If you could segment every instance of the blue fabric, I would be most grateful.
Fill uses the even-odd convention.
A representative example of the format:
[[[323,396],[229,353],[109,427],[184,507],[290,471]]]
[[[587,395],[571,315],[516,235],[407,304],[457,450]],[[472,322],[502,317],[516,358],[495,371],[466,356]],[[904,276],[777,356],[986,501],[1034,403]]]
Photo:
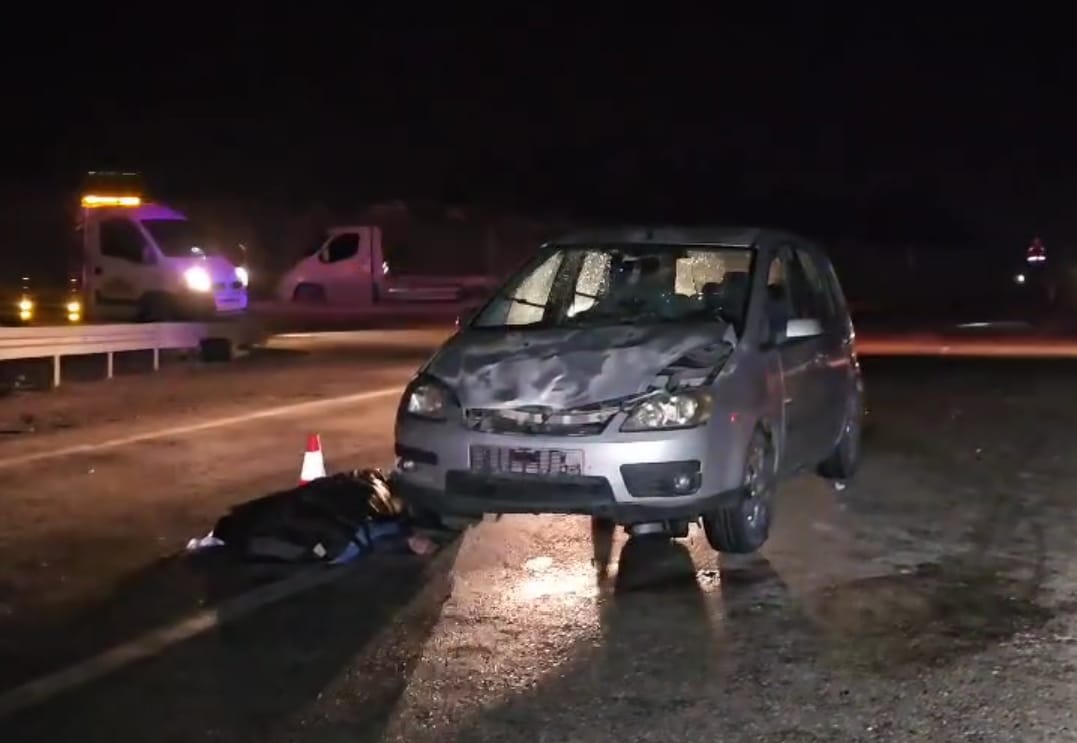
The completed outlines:
[[[402,535],[404,530],[400,521],[378,521],[370,522],[357,532],[354,538],[343,552],[329,564],[344,564],[352,561],[370,552],[375,542]]]

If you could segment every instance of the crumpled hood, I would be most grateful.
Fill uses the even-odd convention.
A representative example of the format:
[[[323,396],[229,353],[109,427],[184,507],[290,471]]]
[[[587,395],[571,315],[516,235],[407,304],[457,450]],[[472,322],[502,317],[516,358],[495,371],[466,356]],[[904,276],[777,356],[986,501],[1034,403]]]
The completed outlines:
[[[720,323],[689,325],[616,326],[595,328],[515,331],[479,330],[466,331],[456,336],[431,360],[425,371],[452,387],[463,407],[508,408],[532,405],[568,409],[629,396],[645,391],[659,373],[686,353],[701,347],[722,342],[728,327]]]

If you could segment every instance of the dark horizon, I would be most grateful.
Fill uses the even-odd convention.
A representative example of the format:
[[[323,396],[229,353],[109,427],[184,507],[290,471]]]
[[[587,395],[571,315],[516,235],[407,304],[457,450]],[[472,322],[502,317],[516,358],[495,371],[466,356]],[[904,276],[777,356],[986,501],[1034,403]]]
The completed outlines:
[[[1037,233],[1053,244],[1077,236],[1077,219],[1069,206],[1077,197],[1077,113],[1070,107],[1068,49],[1029,22],[988,29],[934,19],[933,32],[886,20],[813,26],[811,19],[790,18],[787,26],[760,24],[659,28],[570,28],[547,23],[525,28],[426,28],[408,31],[376,24],[312,30],[236,15],[211,25],[200,19],[172,19],[148,32],[137,20],[89,15],[85,25],[59,32],[49,65],[13,82],[18,116],[0,174],[5,190],[66,194],[89,168],[138,169],[161,199],[238,198],[269,204],[322,202],[332,207],[402,198],[444,200],[635,221],[789,222],[808,231],[837,232],[846,220],[902,240],[931,232],[943,243],[961,236],[1018,247]],[[83,77],[65,71],[83,67],[110,72]]]

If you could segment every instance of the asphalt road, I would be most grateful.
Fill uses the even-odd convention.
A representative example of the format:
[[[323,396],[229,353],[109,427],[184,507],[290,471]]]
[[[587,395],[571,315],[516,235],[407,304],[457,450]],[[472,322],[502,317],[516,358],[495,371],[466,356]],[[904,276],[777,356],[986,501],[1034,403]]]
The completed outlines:
[[[434,559],[377,555],[333,582],[221,625],[102,678],[0,719],[0,740],[177,741],[727,740],[732,741],[896,740],[1077,741],[1074,499],[1077,404],[1071,395],[1077,364],[1066,360],[878,359],[865,361],[871,410],[865,464],[857,480],[841,492],[807,475],[782,490],[776,531],[760,556],[719,562],[695,532],[684,543],[614,541],[604,572],[604,545],[583,518],[515,517],[482,523]],[[282,337],[269,350],[223,368],[181,364],[163,372],[0,399],[0,422],[13,432],[0,441],[0,500],[0,693],[15,686],[287,575],[289,570],[238,568],[176,555],[188,538],[204,534],[228,505],[295,482],[305,433],[321,432],[331,468],[389,464],[394,393],[439,337],[437,332]]]

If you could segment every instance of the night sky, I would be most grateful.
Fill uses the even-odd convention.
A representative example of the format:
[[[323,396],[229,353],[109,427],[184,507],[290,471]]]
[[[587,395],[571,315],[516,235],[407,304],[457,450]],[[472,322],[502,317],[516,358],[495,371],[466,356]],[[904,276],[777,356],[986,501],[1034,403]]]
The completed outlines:
[[[525,28],[487,23],[413,29],[374,19],[324,16],[271,21],[255,10],[188,16],[143,5],[137,14],[83,12],[63,25],[28,25],[9,38],[5,50],[8,144],[0,153],[0,178],[6,188],[61,189],[92,167],[141,169],[153,187],[166,193],[241,196],[273,203],[319,198],[330,203],[396,197],[428,197],[546,209],[631,220],[791,222],[824,232],[846,218],[889,231],[971,232],[1000,241],[1025,239],[1035,232],[1066,241],[1077,234],[1077,82],[1066,22],[1024,18],[928,17],[858,21],[817,12],[747,20],[710,17],[670,26],[608,14],[601,24],[537,19]]]

